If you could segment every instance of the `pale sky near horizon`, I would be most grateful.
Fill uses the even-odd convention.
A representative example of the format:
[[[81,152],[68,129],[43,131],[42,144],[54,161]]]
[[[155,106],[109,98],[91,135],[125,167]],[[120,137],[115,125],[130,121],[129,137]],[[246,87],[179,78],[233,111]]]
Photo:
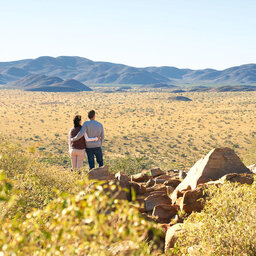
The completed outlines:
[[[138,67],[153,66],[175,66],[181,68],[209,68],[222,69],[233,66],[250,63],[256,63],[256,0],[216,0],[212,1],[202,0],[78,0],[0,0],[0,62],[45,56],[61,56],[61,55],[86,57],[95,61],[106,61],[125,64]]]

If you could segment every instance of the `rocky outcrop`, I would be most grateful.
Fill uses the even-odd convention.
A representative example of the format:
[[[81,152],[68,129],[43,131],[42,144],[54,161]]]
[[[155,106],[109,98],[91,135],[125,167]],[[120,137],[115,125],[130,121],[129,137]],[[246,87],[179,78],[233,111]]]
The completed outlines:
[[[191,168],[186,177],[179,185],[172,194],[172,199],[175,203],[177,195],[177,191],[181,191],[188,188],[194,189],[200,184],[205,183],[212,180],[217,180],[227,174],[232,173],[250,173],[250,171],[242,162],[232,149],[228,148],[217,148],[210,151],[205,157],[201,159]]]
[[[183,232],[182,227],[183,224],[179,223],[168,228],[166,232],[165,241],[165,253],[169,252],[168,251],[168,249],[173,248],[178,238],[182,233]]]
[[[101,167],[93,169],[90,172],[89,170],[88,176],[90,180],[110,180],[114,179],[115,175],[111,174],[109,171],[109,166],[106,165],[106,166]]]
[[[140,204],[133,204],[145,218],[146,220],[160,223],[166,227],[165,247],[165,251],[173,247],[177,239],[182,232],[182,223],[185,217],[194,212],[199,212],[203,210],[208,195],[206,189],[210,186],[220,186],[227,182],[245,184],[251,185],[254,180],[254,174],[250,170],[254,170],[256,165],[251,166],[249,171],[232,149],[226,148],[217,148],[212,150],[203,158],[198,161],[190,170],[187,175],[184,171],[178,170],[173,170],[163,171],[159,168],[153,169],[148,171],[144,169],[141,173],[135,174],[130,177],[126,173],[119,172],[114,175],[109,172],[108,166],[92,169],[88,175],[90,180],[106,180],[102,185],[105,192],[112,197],[116,199],[123,200],[135,201]]]

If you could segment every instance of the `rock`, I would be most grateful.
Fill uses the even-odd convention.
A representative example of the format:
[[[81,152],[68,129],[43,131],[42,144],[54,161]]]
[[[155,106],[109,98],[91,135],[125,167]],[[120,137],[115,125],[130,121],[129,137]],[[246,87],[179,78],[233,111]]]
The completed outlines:
[[[120,181],[129,182],[130,180],[129,176],[128,175],[121,172],[119,172],[115,174],[115,178]]]
[[[171,196],[174,203],[177,197],[177,192],[187,188],[189,186],[194,190],[198,184],[205,183],[211,180],[217,180],[227,174],[232,173],[250,173],[249,169],[246,167],[232,149],[228,148],[217,148],[210,151],[205,157],[201,159],[191,168],[186,177],[179,185],[175,190]]]
[[[164,174],[164,172],[159,168],[155,168],[157,169],[152,169],[150,172],[152,177],[156,177]]]
[[[165,253],[167,253],[169,248],[174,248],[175,243],[180,235],[185,231],[182,230],[183,224],[179,223],[168,228],[166,233],[165,240]]]
[[[114,180],[110,180],[112,181],[107,181],[98,185],[103,188],[105,194],[112,198],[122,200],[130,200],[130,195],[129,184],[126,183],[126,182]]]
[[[185,171],[179,170],[179,179],[181,180],[185,179],[185,178],[187,175]]]
[[[182,212],[183,211],[188,214],[190,214],[193,212],[199,212],[203,209],[204,205],[204,200],[205,196],[203,190],[203,188],[202,187],[194,190],[190,190],[185,192],[179,204],[180,204],[180,208]]]
[[[148,181],[150,177],[145,173],[139,173],[131,176],[131,180],[135,182],[144,182]]]
[[[110,174],[109,169],[109,165],[108,167],[107,165],[102,167],[91,169],[93,170],[89,171],[88,176],[91,181],[91,179],[100,180],[110,180],[114,179],[114,175],[112,174]]]
[[[176,205],[166,204],[159,204],[161,205],[156,205],[153,210],[153,214],[152,212],[153,217],[156,217],[156,220],[160,223],[169,223],[173,217],[177,214],[178,210],[178,207]]]
[[[221,181],[224,183],[226,181],[232,182],[230,183],[237,182],[243,184],[247,184],[251,185],[254,181],[254,179],[253,174],[249,174],[245,173],[241,174],[233,173],[232,174],[228,174],[222,177],[220,180]]]
[[[154,192],[162,192],[166,194],[167,192],[167,187],[165,185],[161,184],[155,184],[154,186],[147,188],[146,187],[146,191],[147,193]]]
[[[173,176],[164,174],[165,175],[161,175],[155,178],[154,179],[156,184],[164,184],[166,181],[176,179],[174,178],[178,176],[173,177],[175,176]]]
[[[133,182],[131,182],[129,183],[132,190],[133,188],[136,194],[137,195],[141,195],[146,193],[146,189],[145,185],[139,183]]]
[[[132,255],[136,253],[136,252],[139,248],[138,244],[130,240],[125,241],[117,242],[111,245],[110,246],[108,249],[109,253],[113,255]]]
[[[249,170],[255,174],[256,174],[256,164],[254,164],[252,165],[247,167]]]
[[[148,180],[146,184],[146,188],[151,187],[155,185],[155,182],[152,178]]]
[[[175,188],[182,182],[178,179],[169,179],[171,180],[166,180],[164,183],[164,185],[173,187],[174,188]]]
[[[171,204],[172,202],[170,198],[165,194],[162,194],[160,197],[158,194],[154,195],[155,194],[151,195],[146,198],[145,199],[145,207],[146,211],[151,211],[153,210],[155,206],[162,204]]]
[[[170,186],[166,186],[167,190],[167,195],[170,196],[171,196],[171,195],[175,189],[174,187]]]

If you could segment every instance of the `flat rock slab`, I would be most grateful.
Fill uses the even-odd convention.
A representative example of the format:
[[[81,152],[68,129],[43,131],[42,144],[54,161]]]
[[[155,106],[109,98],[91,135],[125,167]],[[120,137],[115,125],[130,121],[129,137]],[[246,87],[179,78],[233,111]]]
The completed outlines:
[[[155,206],[162,204],[172,204],[172,202],[170,198],[166,195],[165,194],[161,196],[157,195],[159,194],[155,195],[154,194],[152,195],[151,195],[146,198],[145,199],[145,207],[146,211],[151,211],[153,210]]]
[[[256,174],[256,164],[255,164],[248,166],[248,168],[252,173]]]
[[[141,183],[133,182],[129,182],[131,189],[133,189],[135,191],[136,195],[141,195],[146,193],[147,192],[146,189],[145,185]]]
[[[135,182],[146,182],[151,178],[146,174],[148,173],[143,173],[143,172],[141,173],[135,174],[131,176],[131,180]]]
[[[182,230],[183,224],[179,223],[180,224],[176,224],[168,228],[166,233],[165,240],[165,253],[169,252],[168,251],[168,249],[173,248],[178,238],[184,231]]]
[[[253,176],[255,175],[246,173],[239,174],[235,173],[230,173],[232,174],[228,174],[224,176],[219,180],[223,182],[227,181],[232,183],[235,182],[242,184],[246,184],[250,185],[254,182],[254,178]]]
[[[199,212],[203,209],[204,205],[204,198],[205,196],[203,192],[203,188],[196,188],[198,189],[186,191],[183,195],[183,196],[180,202],[180,207],[181,211],[183,211],[188,214],[190,214],[193,212]]]
[[[166,204],[162,204],[154,207],[152,215],[154,216],[159,223],[169,223],[173,217],[177,214],[178,210],[178,207],[176,205]]]
[[[212,180],[217,180],[227,174],[232,173],[251,173],[250,171],[242,162],[232,149],[228,148],[215,148],[208,153],[205,157],[201,159],[191,168],[186,177],[178,186],[173,192],[172,197],[173,202],[175,202],[177,195],[177,191],[181,191],[189,187],[194,190],[197,186],[199,184],[205,183]]]
[[[114,179],[114,175],[111,175],[109,171],[109,166],[104,166],[102,167],[96,168],[91,170],[90,172],[89,170],[88,176],[91,181],[91,179],[100,180],[109,180]]]
[[[164,172],[159,168],[155,168],[157,169],[151,169],[150,173],[152,177],[156,177],[164,174]]]

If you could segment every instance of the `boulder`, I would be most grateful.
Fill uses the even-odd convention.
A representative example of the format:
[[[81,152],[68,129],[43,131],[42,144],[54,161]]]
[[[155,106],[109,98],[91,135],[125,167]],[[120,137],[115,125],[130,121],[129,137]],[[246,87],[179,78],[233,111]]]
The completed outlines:
[[[160,195],[158,194],[153,194],[151,195],[146,198],[145,199],[145,208],[147,212],[153,210],[155,206],[162,204],[171,204],[172,202],[170,198],[165,194]]]
[[[181,170],[179,170],[179,179],[181,180],[185,179],[185,178],[187,175],[185,171]]]
[[[182,230],[183,224],[179,223],[168,228],[166,233],[165,240],[165,253],[167,253],[169,248],[174,248],[175,243],[180,235],[185,231]]]
[[[238,183],[251,185],[254,181],[254,177],[253,177],[254,175],[253,174],[243,173],[242,174],[232,173],[233,174],[228,174],[224,176],[219,180],[223,183],[227,181],[232,182],[230,183],[236,182]]]
[[[215,148],[209,152],[206,156],[198,161],[190,170],[187,174],[186,178],[182,181],[172,194],[172,199],[174,203],[177,197],[177,192],[187,188],[189,186],[194,190],[197,186],[199,184],[205,183],[211,180],[217,180],[227,174],[232,173],[250,173],[250,171],[242,162],[232,149],[228,148]]]
[[[166,180],[164,181],[169,180],[175,178],[171,175],[168,175],[164,174],[162,175],[161,175],[155,178],[156,183],[158,180]]]
[[[112,174],[110,174],[109,170],[109,166],[105,165],[107,166],[98,167],[100,168],[95,168],[89,171],[88,176],[91,181],[93,179],[98,180],[110,180],[114,179],[114,175]]]
[[[174,187],[170,186],[166,186],[167,190],[167,195],[170,196],[171,196],[171,195],[175,189]]]
[[[104,193],[110,197],[115,199],[124,200],[130,200],[130,194],[129,187],[127,187],[127,183],[121,182],[123,181],[112,180],[111,181],[107,181],[98,185],[103,188]]]
[[[117,242],[115,243],[110,245],[108,249],[108,252],[112,255],[131,255],[136,254],[136,252],[139,248],[138,244],[130,240],[128,240],[126,241]]]
[[[152,215],[154,216],[159,223],[169,223],[173,217],[177,214],[178,210],[178,207],[176,205],[166,204],[159,204],[161,205],[157,205],[154,207]]]
[[[165,185],[161,184],[155,184],[154,186],[147,188],[146,187],[146,191],[147,193],[154,192],[162,192],[166,194],[167,192],[167,187]]]
[[[146,189],[145,185],[139,183],[133,182],[128,183],[130,184],[131,189],[133,189],[135,191],[136,195],[141,195],[146,193]]]
[[[147,174],[142,172],[143,173],[139,173],[131,176],[131,180],[135,182],[147,182],[150,178]]]
[[[252,165],[247,167],[252,173],[256,174],[256,164],[254,164]]]
[[[164,183],[164,185],[173,187],[174,188],[175,188],[182,182],[178,179],[168,179],[170,180],[166,180]]]
[[[147,189],[149,187],[151,187],[155,185],[155,181],[151,178],[147,181],[146,185]]]
[[[152,177],[156,177],[164,174],[164,172],[159,168],[155,168],[157,169],[152,169],[150,172]]]
[[[120,172],[119,172],[115,174],[115,178],[119,181],[129,182],[130,180],[129,176],[127,174]]]
[[[193,212],[199,212],[203,209],[204,205],[204,199],[205,197],[204,192],[202,187],[194,190],[190,190],[185,192],[180,202],[176,201],[176,203],[179,203],[181,211],[183,211],[188,214],[190,214]]]

